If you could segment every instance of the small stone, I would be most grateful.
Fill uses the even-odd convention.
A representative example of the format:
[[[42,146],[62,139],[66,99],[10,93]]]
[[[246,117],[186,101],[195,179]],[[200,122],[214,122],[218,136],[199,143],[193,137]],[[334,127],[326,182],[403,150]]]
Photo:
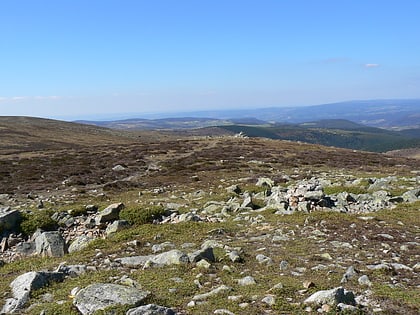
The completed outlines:
[[[171,309],[163,306],[153,304],[149,304],[147,305],[139,306],[139,307],[131,309],[127,311],[126,315],[173,315],[177,314]]]
[[[327,304],[323,304],[325,305],[322,305],[321,309],[322,311],[327,313],[331,311],[331,306]]]
[[[311,281],[307,280],[303,282],[303,287],[307,289],[317,286]]]
[[[236,262],[241,262],[242,260],[242,259],[239,254],[236,250],[229,252],[227,255],[231,261],[235,263]]]
[[[231,273],[232,272],[232,268],[230,266],[224,265],[222,268],[223,271]]]
[[[226,309],[218,309],[216,310],[212,313],[217,314],[222,314],[231,315],[235,315],[234,313]]]
[[[247,276],[243,278],[238,280],[238,284],[242,286],[246,286],[251,285],[257,284],[256,283],[255,279],[251,276]]]
[[[200,260],[200,261],[196,263],[196,265],[198,268],[209,269],[211,265],[207,260],[204,259]]]
[[[273,295],[269,295],[265,297],[261,301],[269,306],[274,306],[276,303],[275,297]]]
[[[371,286],[372,284],[370,280],[367,275],[362,275],[362,276],[358,278],[358,282],[360,285],[367,286]]]
[[[289,265],[289,264],[288,262],[283,260],[283,261],[280,262],[280,270],[284,271],[288,269]]]
[[[350,266],[347,270],[343,276],[341,280],[341,283],[345,283],[357,274],[358,271],[352,266]]]
[[[262,254],[258,254],[256,257],[256,261],[257,260],[259,264],[264,264],[271,265],[273,264],[273,260],[269,257]]]

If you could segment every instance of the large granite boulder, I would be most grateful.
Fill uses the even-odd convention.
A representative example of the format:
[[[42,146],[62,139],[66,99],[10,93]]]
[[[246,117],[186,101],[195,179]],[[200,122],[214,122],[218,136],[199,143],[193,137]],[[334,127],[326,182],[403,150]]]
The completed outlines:
[[[12,231],[17,228],[19,223],[21,219],[21,215],[20,211],[16,210],[12,210],[9,206],[5,208],[0,208],[0,232],[3,231]]]
[[[35,241],[35,245],[36,253],[44,257],[63,257],[66,252],[66,243],[60,232],[56,231],[49,232],[42,232],[36,236]]]
[[[305,304],[310,304],[321,305],[325,304],[332,305],[336,305],[342,303],[348,305],[356,305],[355,297],[352,291],[348,291],[341,287],[338,287],[333,289],[319,291],[313,294],[304,301]]]
[[[17,312],[23,308],[28,301],[30,297],[31,291],[39,289],[47,285],[51,282],[58,282],[64,280],[64,273],[58,272],[28,272],[17,277],[10,285],[12,290],[13,298],[6,299],[6,303],[0,313],[1,314],[7,314]]]
[[[149,296],[150,292],[137,289],[137,288],[115,284],[103,283],[97,283],[88,286],[77,293],[74,299],[73,303],[82,315],[88,314],[92,314],[98,310],[102,310],[108,307],[122,305],[137,307]]]
[[[73,240],[68,249],[69,254],[70,253],[74,252],[79,251],[87,247],[91,242],[95,240],[93,237],[90,237],[86,235],[80,235]]]
[[[121,211],[125,207],[123,203],[116,203],[110,205],[99,213],[97,213],[95,219],[96,225],[101,226],[106,223],[114,221],[119,219],[119,215]]]

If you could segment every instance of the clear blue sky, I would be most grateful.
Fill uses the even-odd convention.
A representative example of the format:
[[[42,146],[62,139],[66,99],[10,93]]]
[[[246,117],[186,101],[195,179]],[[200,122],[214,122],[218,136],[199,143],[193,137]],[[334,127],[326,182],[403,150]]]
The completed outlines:
[[[257,108],[261,107],[307,105],[357,99],[402,98],[420,98],[420,0],[256,0],[252,1],[242,0],[68,0],[0,0],[0,115],[27,115],[44,117],[102,115],[110,113],[124,113],[165,112],[227,108]]]

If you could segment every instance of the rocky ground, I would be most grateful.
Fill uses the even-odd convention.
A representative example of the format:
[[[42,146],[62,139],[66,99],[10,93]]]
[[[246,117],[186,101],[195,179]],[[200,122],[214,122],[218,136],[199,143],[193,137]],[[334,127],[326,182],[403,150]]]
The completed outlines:
[[[2,156],[0,186],[1,268],[0,293],[3,298],[3,313],[56,314],[251,314],[418,314],[420,305],[419,257],[420,161],[290,142],[235,137],[184,137],[177,139],[166,135],[128,142],[65,149],[54,148],[30,154],[15,152]]]

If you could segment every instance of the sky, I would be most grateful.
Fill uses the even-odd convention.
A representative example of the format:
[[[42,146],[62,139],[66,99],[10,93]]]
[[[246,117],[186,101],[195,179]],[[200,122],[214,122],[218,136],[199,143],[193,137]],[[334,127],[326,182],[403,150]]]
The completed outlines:
[[[310,105],[359,99],[420,98],[420,0],[253,0],[68,0],[0,0],[0,115],[18,115],[60,118],[104,117],[108,115],[127,113],[149,113],[217,109],[231,109]]]

